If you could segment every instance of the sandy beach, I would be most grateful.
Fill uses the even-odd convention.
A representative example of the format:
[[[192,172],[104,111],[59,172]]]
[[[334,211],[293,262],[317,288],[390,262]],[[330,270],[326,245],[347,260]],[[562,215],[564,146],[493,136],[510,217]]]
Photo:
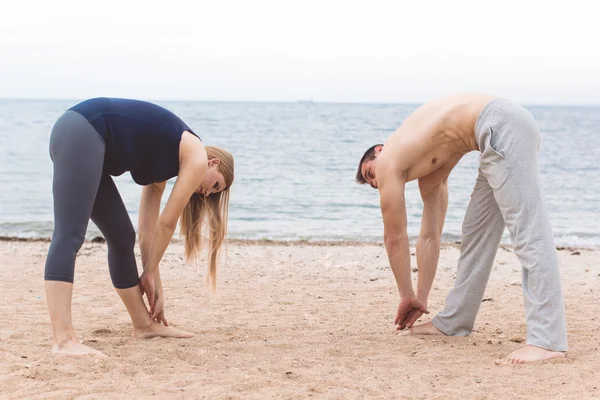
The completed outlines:
[[[194,333],[194,338],[184,340],[166,339],[138,340],[131,338],[131,325],[125,309],[111,285],[106,262],[106,245],[85,243],[77,259],[73,309],[74,327],[84,343],[106,353],[109,358],[51,356],[51,334],[42,278],[48,242],[0,242],[0,310],[5,322],[0,325],[0,398],[15,399],[217,398],[222,399],[253,398],[324,398],[328,399],[383,398],[429,399],[572,398],[600,398],[600,250],[562,249],[559,253],[565,298],[570,349],[567,361],[540,365],[496,366],[493,362],[521,346],[526,332],[520,283],[520,265],[510,248],[500,248],[474,331],[470,337],[418,337],[395,333],[393,322],[398,296],[382,245],[324,245],[235,242],[228,245],[228,263],[220,268],[217,294],[211,295],[204,285],[205,269],[184,264],[182,243],[172,243],[160,267],[166,299],[165,314],[172,326]],[[453,280],[459,251],[455,245],[446,245],[441,252],[438,274],[428,303],[432,314],[421,319],[427,322],[441,307]]]

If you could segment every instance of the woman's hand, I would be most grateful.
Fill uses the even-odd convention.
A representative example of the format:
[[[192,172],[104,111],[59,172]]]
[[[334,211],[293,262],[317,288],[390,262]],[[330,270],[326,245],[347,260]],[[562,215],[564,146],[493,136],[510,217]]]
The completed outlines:
[[[155,297],[156,293],[155,288],[155,278],[153,274],[149,273],[145,270],[140,277],[140,283],[139,283],[142,295],[146,294],[148,301],[150,309],[150,313],[152,314],[155,307]]]
[[[155,308],[150,310],[151,314],[150,319],[151,321],[162,322],[165,326],[169,326],[167,321],[164,315],[164,301],[162,293],[156,293],[154,307]]]
[[[149,273],[145,270],[140,278],[140,287],[142,295],[146,292],[150,308],[149,312],[150,314],[150,322],[154,321],[161,322],[168,327],[168,323],[164,315],[164,298],[162,290],[162,283],[160,279],[160,274],[155,274]]]

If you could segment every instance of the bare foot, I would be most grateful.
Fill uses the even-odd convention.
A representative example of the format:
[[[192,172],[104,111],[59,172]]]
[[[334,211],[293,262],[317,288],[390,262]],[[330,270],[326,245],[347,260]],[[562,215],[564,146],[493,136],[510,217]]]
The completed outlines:
[[[445,334],[435,327],[430,321],[426,323],[411,327],[410,329],[410,333],[414,335],[445,335]]]
[[[172,327],[168,326],[164,326],[163,324],[156,322],[152,322],[152,324],[145,328],[134,328],[133,338],[148,339],[156,337],[160,337],[167,338],[165,337],[176,338],[191,338],[193,334],[177,330]]]
[[[496,361],[496,365],[520,364],[529,363],[553,359],[564,359],[566,356],[564,352],[557,352],[530,345],[529,345],[513,352],[505,359]]]
[[[74,340],[69,340],[59,344],[54,343],[52,350],[53,354],[76,355],[92,355],[104,358],[108,357],[103,353],[81,343]]]

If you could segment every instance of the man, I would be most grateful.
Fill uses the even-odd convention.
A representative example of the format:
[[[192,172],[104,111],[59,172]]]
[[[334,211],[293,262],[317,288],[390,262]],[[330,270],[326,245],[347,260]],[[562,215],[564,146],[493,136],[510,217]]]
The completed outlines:
[[[522,287],[525,304],[527,328],[527,345],[509,355],[504,363],[522,363],[565,357],[567,346],[564,306],[556,251],[548,213],[542,190],[536,155],[540,142],[539,127],[529,112],[514,102],[479,94],[461,94],[441,98],[421,106],[411,114],[385,144],[372,146],[361,159],[356,177],[357,182],[379,189],[384,228],[384,240],[390,264],[399,289],[400,301],[395,320],[398,329],[411,328],[412,334],[467,336],[472,330],[504,228],[508,228],[515,251],[522,265]],[[437,268],[442,230],[448,203],[448,176],[460,159],[470,151],[481,151],[479,173],[463,224],[462,244],[455,285],[446,298],[445,308],[429,323],[412,327],[416,320],[427,311],[427,300]],[[421,228],[417,244],[418,280],[416,295],[413,289],[410,276],[410,259],[404,191],[405,183],[417,179],[424,206]]]

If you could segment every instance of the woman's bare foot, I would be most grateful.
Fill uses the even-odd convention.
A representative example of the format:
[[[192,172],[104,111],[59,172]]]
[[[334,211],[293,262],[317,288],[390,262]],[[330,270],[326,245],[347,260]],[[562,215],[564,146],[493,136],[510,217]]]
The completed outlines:
[[[156,337],[171,338],[191,338],[193,334],[177,330],[169,326],[164,326],[163,324],[153,321],[148,327],[142,328],[134,328],[133,337],[141,339],[148,339]]]
[[[428,323],[421,324],[410,328],[410,333],[414,335],[445,335],[445,334],[435,327],[431,322],[426,322]]]
[[[81,343],[74,340],[69,340],[60,344],[54,343],[52,350],[53,354],[74,355],[92,355],[104,358],[108,357],[103,353]]]
[[[554,359],[565,358],[566,356],[564,352],[557,352],[530,345],[527,346],[513,352],[505,359],[496,361],[496,365],[520,364],[529,363]]]

